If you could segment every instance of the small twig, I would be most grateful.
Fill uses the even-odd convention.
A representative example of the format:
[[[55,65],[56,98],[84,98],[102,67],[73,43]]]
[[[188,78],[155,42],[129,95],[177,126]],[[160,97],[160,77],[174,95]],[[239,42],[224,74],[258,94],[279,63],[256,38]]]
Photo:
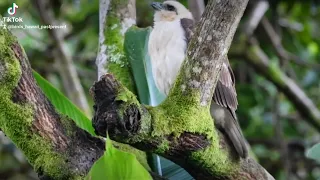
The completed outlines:
[[[200,20],[203,13],[205,9],[205,5],[204,0],[188,0],[188,4],[189,8],[192,13],[195,20],[195,21],[199,21]]]
[[[290,170],[290,165],[288,159],[288,154],[287,143],[285,139],[284,140],[283,127],[281,122],[280,113],[280,103],[279,99],[281,98],[282,94],[279,92],[277,92],[274,98],[274,106],[273,111],[274,115],[274,119],[273,119],[275,123],[274,126],[275,132],[275,136],[278,146],[278,147],[280,150],[282,166],[283,166],[285,173],[285,177],[288,177]]]
[[[258,72],[275,84],[280,91],[284,93],[293,104],[299,112],[306,120],[310,124],[316,129],[320,132],[320,111],[313,102],[297,84],[290,78],[282,72],[280,68],[276,69],[272,68],[269,62],[270,62],[268,57],[265,53],[257,43],[256,39],[252,37],[249,41],[251,51],[245,52],[247,53],[247,57],[245,60],[259,71]]]
[[[261,22],[263,27],[265,30],[277,54],[283,62],[284,65],[286,62],[287,61],[291,61],[297,64],[308,68],[319,69],[320,69],[320,64],[313,63],[309,63],[304,60],[302,60],[299,56],[295,55],[290,52],[287,51],[283,46],[281,42],[281,39],[274,29],[269,21],[266,17],[263,17]]]
[[[62,77],[63,85],[68,97],[77,105],[88,115],[91,115],[90,109],[87,100],[77,72],[71,58],[67,53],[65,49],[63,40],[58,31],[54,29],[48,29],[48,32],[55,44],[57,50],[57,54],[55,58],[56,62],[60,65],[58,69]],[[56,24],[53,14],[52,9],[48,9],[46,5],[47,5],[48,1],[40,0],[33,0],[34,4],[38,11],[43,22],[48,25],[52,25]]]
[[[105,29],[105,25],[107,18],[108,11],[110,4],[110,0],[100,0],[99,3],[99,51],[96,60],[96,64],[98,72],[97,71],[98,76],[98,80],[103,74],[106,74],[107,72],[106,68],[107,64],[107,55],[106,46],[104,45],[105,37],[104,31]]]
[[[243,27],[245,28],[244,32],[250,37],[253,33],[257,27],[261,20],[264,15],[269,8],[269,4],[268,1],[263,0],[261,1],[254,1],[253,7],[251,12],[250,13],[249,18],[245,26]]]

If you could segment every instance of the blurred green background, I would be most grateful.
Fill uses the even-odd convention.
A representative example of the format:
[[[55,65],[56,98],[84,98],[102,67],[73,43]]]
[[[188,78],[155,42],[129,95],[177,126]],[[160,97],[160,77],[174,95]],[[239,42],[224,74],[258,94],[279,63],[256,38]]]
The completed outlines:
[[[287,0],[270,0],[262,2],[268,4],[267,10],[262,20],[252,34],[247,32],[248,26],[247,22],[252,18],[252,12],[260,1],[250,1],[236,34],[229,55],[230,62],[235,73],[239,105],[237,111],[242,129],[259,163],[269,171],[276,179],[283,180],[288,179],[292,180],[299,179],[313,180],[320,177],[320,164],[305,157],[306,150],[316,143],[320,142],[319,130],[308,123],[308,119],[301,114],[301,110],[292,105],[292,101],[279,91],[273,82],[267,80],[256,66],[252,66],[248,59],[251,53],[250,42],[259,45],[267,57],[268,62],[278,70],[284,73],[297,84],[319,109],[320,105],[320,5],[319,1]],[[59,52],[59,46],[48,29],[12,29],[11,31],[17,36],[25,51],[33,68],[77,104],[76,100],[68,95],[68,83],[65,82],[59,59],[66,57],[72,60],[83,90],[87,106],[84,110],[90,118],[92,110],[92,100],[89,95],[89,89],[97,77],[95,62],[98,49],[99,17],[99,0],[59,0],[47,3],[47,8],[45,12],[53,14],[54,22],[58,24],[66,24],[68,28],[58,30],[58,35],[62,40],[62,45],[64,53],[62,58]],[[37,176],[24,158],[22,153],[0,132],[0,179],[37,179]],[[24,22],[19,24],[35,25],[43,24],[44,20],[34,2],[26,0],[0,0],[0,11],[2,16],[8,16],[7,9],[14,2],[19,6],[16,17],[22,17]],[[142,27],[152,26],[153,11],[149,6],[150,0],[137,0],[137,26]],[[248,41],[242,41],[245,33]],[[184,5],[189,4],[184,0]]]

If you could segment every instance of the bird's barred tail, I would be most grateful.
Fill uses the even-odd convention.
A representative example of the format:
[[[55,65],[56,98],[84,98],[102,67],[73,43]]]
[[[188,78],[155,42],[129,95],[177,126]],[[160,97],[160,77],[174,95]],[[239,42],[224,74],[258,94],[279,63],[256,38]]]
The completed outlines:
[[[228,126],[223,129],[231,141],[239,156],[243,158],[246,158],[248,155],[248,149],[246,145],[245,139],[243,135],[240,127],[236,117],[235,113],[231,111],[232,117],[234,118],[226,118],[225,121],[229,121],[230,122],[225,122],[226,126]]]

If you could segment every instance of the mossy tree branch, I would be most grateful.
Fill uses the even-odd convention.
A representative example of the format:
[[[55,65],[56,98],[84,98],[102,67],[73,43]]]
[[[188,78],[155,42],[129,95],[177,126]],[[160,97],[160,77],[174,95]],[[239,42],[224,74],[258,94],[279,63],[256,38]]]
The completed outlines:
[[[195,31],[194,36],[191,40],[187,52],[187,59],[186,59],[179,76],[180,80],[175,85],[172,91],[176,92],[190,91],[199,93],[200,97],[200,106],[209,106],[212,98],[216,83],[220,74],[220,71],[224,57],[226,56],[239,22],[246,7],[248,0],[237,0],[235,1],[225,1],[209,2],[201,20],[198,25]]]
[[[239,160],[227,139],[215,129],[209,110],[211,99],[223,60],[227,53],[239,21],[247,4],[248,0],[228,0],[224,1],[210,1],[188,49],[188,56],[168,97],[163,103],[156,107],[148,107],[140,104],[132,92],[131,92],[110,74],[105,75],[91,88],[95,103],[95,115],[93,121],[96,132],[103,136],[107,129],[112,139],[129,144],[143,150],[157,153],[175,162],[183,167],[196,179],[273,179],[263,168],[252,159]]]
[[[91,136],[90,134],[76,126],[72,119],[58,113],[37,85],[33,77],[31,68],[27,57],[23,49],[19,44],[15,37],[8,31],[4,29],[0,29],[0,124],[0,130],[4,132],[24,154],[30,163],[38,174],[40,179],[83,179],[87,174],[96,160],[103,155],[105,148],[104,140]],[[140,162],[148,169],[144,153],[127,145],[117,143],[113,146],[135,154]],[[155,174],[150,174],[156,179],[163,179]]]
[[[108,72],[109,73],[113,73],[119,81],[132,91],[136,90],[135,89],[134,82],[130,69],[129,64],[127,60],[123,49],[124,35],[127,29],[136,23],[136,19],[135,0],[100,0],[100,22],[99,27],[99,50],[98,55],[96,60],[96,64],[98,69],[98,79],[104,74]]]
[[[101,80],[95,83],[91,90],[94,96],[95,106],[95,115],[93,121],[96,132],[103,136],[107,129],[111,138],[120,142],[126,143],[145,151],[156,153],[173,161],[187,170],[195,179],[273,179],[263,168],[251,158],[239,161],[238,157],[234,153],[227,139],[223,134],[210,131],[210,127],[214,124],[207,125],[207,129],[200,130],[198,126],[204,127],[207,122],[195,124],[194,131],[188,130],[183,131],[184,126],[192,126],[184,120],[190,120],[188,116],[193,119],[193,124],[197,121],[206,120],[203,112],[199,114],[192,110],[190,114],[171,114],[164,104],[154,108],[141,105],[132,93],[122,85],[109,73],[101,77]],[[215,134],[209,137],[208,132]],[[182,112],[187,113],[187,110]]]
[[[96,60],[96,64],[98,72],[98,80],[103,75],[108,72],[114,74],[117,79],[131,91],[135,93],[135,86],[132,74],[130,69],[129,64],[125,55],[123,47],[124,39],[124,34],[128,28],[136,23],[136,11],[135,0],[100,0],[99,9],[99,50],[98,55]],[[151,170],[147,162],[147,158],[145,153],[126,144],[116,143],[118,142],[112,142],[116,147],[122,150],[135,154],[140,163],[148,170]]]
[[[57,113],[52,105],[37,85],[33,77],[31,68],[25,53],[23,49],[12,34],[8,31],[4,29],[0,29],[0,123],[0,128],[14,143],[17,147],[21,149],[29,161],[33,166],[41,178],[58,179],[74,179],[83,178],[90,169],[93,164],[104,152],[104,143],[101,139],[93,137],[83,130],[77,127],[74,122],[70,119]]]

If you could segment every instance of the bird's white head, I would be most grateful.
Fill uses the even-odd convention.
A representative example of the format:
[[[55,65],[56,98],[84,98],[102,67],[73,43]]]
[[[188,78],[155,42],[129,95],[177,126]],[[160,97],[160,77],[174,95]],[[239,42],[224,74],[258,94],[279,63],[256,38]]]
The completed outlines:
[[[193,19],[193,17],[191,13],[185,6],[180,3],[176,1],[166,1],[162,3],[158,2],[153,2],[151,5],[156,12],[155,12],[154,16],[154,20],[155,22],[164,21],[174,21],[178,19],[186,18],[189,19]]]

